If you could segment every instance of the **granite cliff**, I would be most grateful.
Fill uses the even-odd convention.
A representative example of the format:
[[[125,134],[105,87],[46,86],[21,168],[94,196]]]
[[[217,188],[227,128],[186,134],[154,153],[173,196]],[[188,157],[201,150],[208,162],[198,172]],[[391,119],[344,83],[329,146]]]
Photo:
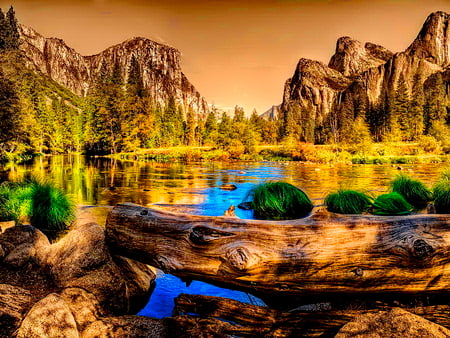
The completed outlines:
[[[386,104],[382,101],[391,98],[400,82],[404,82],[411,97],[415,79],[421,83],[425,92],[437,83],[447,89],[447,75],[450,63],[450,32],[449,23],[450,15],[443,12],[436,12],[429,15],[417,37],[404,52],[394,53],[381,46],[370,43],[363,44],[348,37],[342,37],[338,39],[335,52],[327,66],[320,62],[304,59],[300,59],[293,76],[285,82],[283,101],[280,107],[283,115],[295,108],[307,112],[314,128],[314,140],[307,140],[321,143],[327,141],[326,128],[330,129],[330,120],[337,119],[340,124],[345,116],[354,119],[363,111],[366,116],[371,114],[373,119],[382,119],[376,112],[380,105]]]
[[[123,80],[127,80],[132,59],[137,62],[145,89],[149,92],[154,100],[163,106],[172,96],[186,111],[189,107],[201,114],[207,113],[208,109],[206,101],[189,81],[182,71],[180,64],[181,54],[177,49],[143,38],[133,38],[105,50],[98,54],[90,56],[83,56],[65,44],[64,40],[53,38],[46,38],[41,35],[31,28],[21,25],[19,30],[20,34],[20,47],[25,57],[27,65],[43,73],[59,84],[69,89],[79,96],[85,96],[92,90],[99,78],[101,73],[111,73],[116,66]]]

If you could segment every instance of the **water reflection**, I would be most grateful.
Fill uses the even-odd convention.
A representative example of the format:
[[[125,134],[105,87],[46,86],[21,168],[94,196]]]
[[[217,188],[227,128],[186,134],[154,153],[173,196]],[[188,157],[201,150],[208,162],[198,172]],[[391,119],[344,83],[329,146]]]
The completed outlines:
[[[399,173],[397,166],[385,165],[321,165],[290,162],[277,163],[273,162],[191,163],[169,163],[122,161],[103,158],[89,158],[82,156],[52,156],[36,158],[33,163],[17,165],[11,164],[2,168],[1,175],[3,180],[18,180],[30,175],[47,178],[53,181],[73,196],[78,204],[93,205],[113,205],[123,202],[129,202],[148,206],[153,204],[168,205],[180,205],[189,211],[197,214],[220,215],[231,205],[238,205],[254,185],[262,182],[283,180],[302,188],[316,204],[321,204],[325,196],[331,191],[341,186],[368,191],[384,191],[392,178]],[[430,185],[436,180],[444,165],[440,164],[403,165],[402,172],[406,172]],[[234,184],[239,188],[233,191],[220,190],[222,184]],[[251,217],[251,214],[240,211],[240,217]]]

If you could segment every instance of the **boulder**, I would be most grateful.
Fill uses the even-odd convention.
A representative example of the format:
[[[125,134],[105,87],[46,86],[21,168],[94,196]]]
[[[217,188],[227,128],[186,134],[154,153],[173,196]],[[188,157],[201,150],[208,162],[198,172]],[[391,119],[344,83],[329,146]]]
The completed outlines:
[[[6,284],[0,284],[0,337],[10,337],[20,324],[23,318],[25,313],[32,304],[32,300],[30,292],[24,289]]]
[[[78,327],[79,331],[83,331],[88,325],[98,320],[102,315],[102,310],[96,298],[93,294],[89,293],[82,289],[78,288],[67,288],[61,291],[60,295],[64,300],[73,315]]]
[[[20,225],[9,228],[7,228],[4,232],[0,234],[0,245],[2,248],[4,258],[7,257],[11,252],[19,247],[23,249],[27,247],[33,247],[35,251],[31,252],[26,249],[24,250],[29,252],[27,254],[32,254],[37,257],[42,257],[45,255],[45,251],[49,248],[50,244],[47,238],[41,231],[30,225]],[[23,252],[19,254],[19,255],[23,255],[25,253]],[[18,255],[18,253],[17,251],[14,255]]]
[[[79,338],[79,335],[76,321],[69,307],[60,295],[52,293],[34,305],[24,319],[17,333],[17,338]]]
[[[159,337],[167,337],[166,329],[161,320],[153,319],[140,316],[121,316],[119,317],[104,318],[89,325],[83,332],[81,336],[83,338],[91,338],[89,337],[103,338],[112,337],[116,338],[143,337],[141,338],[150,337],[154,338]]]
[[[335,338],[382,338],[386,337],[395,338],[415,338],[419,337],[440,338],[450,337],[450,331],[444,327],[427,320],[419,316],[413,314],[400,308],[394,308],[387,312],[370,313],[359,316],[342,327]]]
[[[127,285],[127,294],[129,298],[129,313],[136,313],[147,304],[153,289],[155,285],[154,280],[155,282],[156,275],[152,268],[148,265],[120,256],[114,256],[113,259],[121,272],[123,278]]]

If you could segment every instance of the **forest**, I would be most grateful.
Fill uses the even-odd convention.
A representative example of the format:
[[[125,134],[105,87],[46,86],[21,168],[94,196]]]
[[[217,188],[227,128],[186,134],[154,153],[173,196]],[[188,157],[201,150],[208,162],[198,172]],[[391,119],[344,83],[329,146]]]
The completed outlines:
[[[379,103],[374,107],[369,107],[367,97],[360,97],[354,107],[340,109],[329,115],[325,128],[317,129],[309,111],[295,104],[281,111],[278,117],[266,118],[254,111],[249,115],[237,105],[232,116],[213,107],[205,117],[190,109],[183,109],[174,98],[169,98],[165,104],[155,103],[143,84],[141,71],[136,60],[132,58],[129,66],[127,79],[122,78],[118,69],[111,72],[105,70],[86,97],[79,97],[46,76],[27,67],[25,57],[19,49],[20,40],[17,20],[12,6],[6,13],[0,10],[0,154],[3,161],[41,154],[79,153],[100,155],[136,152],[143,149],[186,146],[191,147],[206,147],[232,153],[232,157],[255,153],[258,145],[278,145],[290,149],[304,147],[304,143],[333,144],[335,153],[345,151],[353,154],[369,149],[376,142],[412,142],[439,154],[450,152],[449,114],[444,81],[440,72],[427,79],[424,87],[420,74],[415,77],[412,92],[408,91],[404,78],[400,78],[393,91],[385,90]]]

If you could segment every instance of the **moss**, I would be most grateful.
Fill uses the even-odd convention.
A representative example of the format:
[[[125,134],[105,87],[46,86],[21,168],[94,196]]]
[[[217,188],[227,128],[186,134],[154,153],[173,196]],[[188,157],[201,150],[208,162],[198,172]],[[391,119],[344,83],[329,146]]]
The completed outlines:
[[[366,195],[360,192],[353,190],[343,190],[341,189],[337,191],[328,195],[325,200],[325,203],[329,211],[337,213],[346,214],[360,214],[367,210],[370,206],[371,202],[370,198]]]
[[[292,219],[304,217],[313,209],[313,204],[306,194],[300,189],[288,183],[282,182],[269,182],[257,186],[250,191],[247,198],[252,198],[252,208],[257,218],[268,219]]]

